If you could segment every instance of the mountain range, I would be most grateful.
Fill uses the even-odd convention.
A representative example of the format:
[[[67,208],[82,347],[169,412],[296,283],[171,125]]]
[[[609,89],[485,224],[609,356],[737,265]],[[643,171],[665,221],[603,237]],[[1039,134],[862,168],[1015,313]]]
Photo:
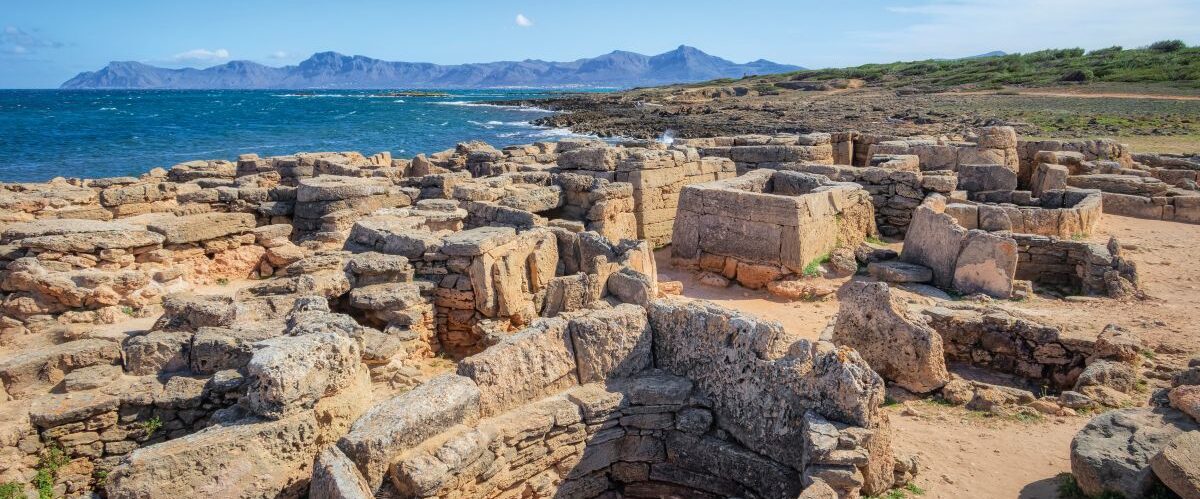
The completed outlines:
[[[249,61],[233,61],[204,69],[190,68],[175,69],[158,67],[138,62],[112,62],[100,70],[81,73],[60,85],[65,89],[274,89],[431,88],[566,87],[629,87],[691,82],[796,71],[803,68],[760,59],[742,64],[707,54],[693,47],[681,45],[677,49],[653,56],[624,51],[616,51],[596,57],[564,62],[533,60],[448,65],[386,61],[358,55],[349,56],[334,52],[319,52],[296,65],[272,67]]]

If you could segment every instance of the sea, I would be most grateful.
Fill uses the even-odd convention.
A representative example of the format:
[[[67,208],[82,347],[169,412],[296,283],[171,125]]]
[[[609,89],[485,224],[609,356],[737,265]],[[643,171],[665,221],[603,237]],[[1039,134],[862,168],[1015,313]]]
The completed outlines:
[[[479,139],[498,147],[579,136],[567,130],[534,126],[530,122],[551,112],[535,107],[492,105],[489,101],[533,99],[557,94],[547,90],[453,90],[435,91],[355,90],[315,91],[252,90],[0,90],[0,182],[46,181],[55,177],[85,177],[136,176],[151,169],[199,159],[235,159],[239,154],[279,155],[311,151],[358,151],[368,155],[384,151],[401,158],[453,148],[457,143]]]

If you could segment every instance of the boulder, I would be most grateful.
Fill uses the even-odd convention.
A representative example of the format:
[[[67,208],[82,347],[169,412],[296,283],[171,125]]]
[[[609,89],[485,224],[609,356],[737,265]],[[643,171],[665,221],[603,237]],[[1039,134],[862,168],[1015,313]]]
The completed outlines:
[[[921,319],[910,315],[905,306],[892,296],[886,283],[853,281],[844,285],[838,292],[840,307],[833,333],[833,343],[854,348],[875,371],[885,378],[910,391],[918,393],[928,393],[945,385],[950,379],[945,363],[941,336]]]
[[[1110,411],[1093,418],[1073,439],[1071,445],[1071,469],[1080,488],[1091,497],[1109,492],[1127,497],[1142,497],[1152,488],[1154,481],[1150,461],[1173,439],[1182,433],[1200,430],[1199,426],[1183,413],[1167,408],[1136,408]]]
[[[1176,493],[1183,499],[1200,499],[1200,431],[1187,431],[1171,439],[1151,460],[1151,467],[1155,475],[1169,488]]]
[[[960,293],[967,294],[983,293],[996,298],[1009,298],[1012,293],[1018,259],[1016,240],[1009,237],[978,230],[971,230],[967,234],[955,264],[953,279],[953,285]]]
[[[245,399],[247,407],[256,414],[270,418],[278,418],[286,414],[311,407],[320,399],[330,395],[349,385],[353,381],[361,362],[360,345],[350,337],[332,333],[316,333],[297,336],[283,336],[262,341],[247,366],[247,376],[250,382]]]

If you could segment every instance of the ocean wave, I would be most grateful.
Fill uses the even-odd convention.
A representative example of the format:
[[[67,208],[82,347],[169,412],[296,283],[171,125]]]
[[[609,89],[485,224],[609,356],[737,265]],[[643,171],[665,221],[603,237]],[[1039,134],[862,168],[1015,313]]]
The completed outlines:
[[[434,102],[434,104],[451,106],[474,107],[484,107],[525,112],[552,113],[554,112],[547,109],[530,106],[500,105],[483,102],[463,101],[445,101],[441,102]]]
[[[102,107],[97,110],[102,111],[113,111],[117,110],[117,108],[113,107]]]

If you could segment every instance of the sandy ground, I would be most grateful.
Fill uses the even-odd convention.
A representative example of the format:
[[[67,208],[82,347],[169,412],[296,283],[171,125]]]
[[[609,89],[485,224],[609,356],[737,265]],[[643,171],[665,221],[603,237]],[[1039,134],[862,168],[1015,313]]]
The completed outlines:
[[[904,415],[901,406],[888,407],[895,428],[894,443],[899,454],[917,454],[922,471],[915,482],[928,498],[1057,498],[1058,474],[1070,471],[1069,448],[1072,437],[1087,422],[1087,417],[1047,418],[1031,422],[988,416],[960,408],[913,401],[917,416]],[[1104,215],[1100,231],[1089,240],[1105,245],[1110,235],[1117,236],[1127,256],[1137,263],[1142,287],[1151,299],[1120,302],[1107,299],[1069,300],[1040,296],[1020,302],[997,302],[998,305],[1063,328],[1066,334],[1092,338],[1111,322],[1134,330],[1154,353],[1155,362],[1178,368],[1200,351],[1200,271],[1192,262],[1200,262],[1200,226]],[[760,317],[779,321],[793,335],[815,339],[839,308],[835,297],[815,302],[793,302],[741,287],[715,288],[699,285],[696,272],[671,268],[668,249],[658,252],[659,279],[683,281],[683,296],[704,299]],[[909,303],[932,303],[933,299],[910,293],[900,293]],[[847,279],[829,280],[813,279],[813,285],[837,287]]]

